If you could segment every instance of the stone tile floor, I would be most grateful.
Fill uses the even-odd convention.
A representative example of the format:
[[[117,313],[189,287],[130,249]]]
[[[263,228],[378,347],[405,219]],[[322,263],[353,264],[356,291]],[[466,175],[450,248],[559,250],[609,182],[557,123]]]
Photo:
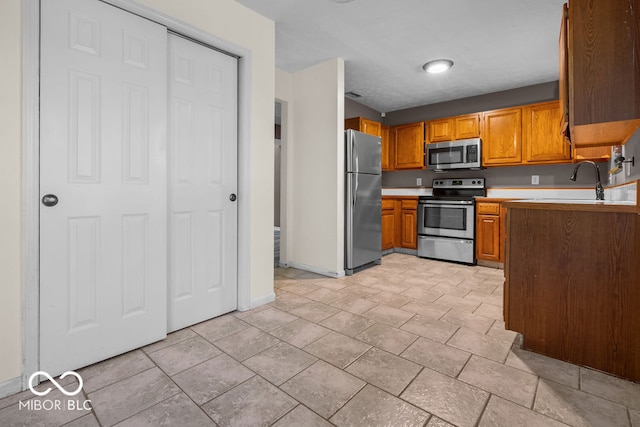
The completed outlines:
[[[482,267],[471,267],[416,258],[408,255],[392,254],[384,257],[382,265],[336,280],[299,270],[279,268],[275,270],[276,301],[248,312],[234,312],[174,333],[164,340],[78,371],[85,381],[81,400],[90,399],[93,411],[65,411],[68,399],[57,390],[45,399],[63,401],[63,410],[40,411],[20,409],[18,402],[36,399],[29,390],[0,400],[0,426],[28,425],[107,426],[172,426],[420,426],[640,426],[640,385],[519,349],[519,335],[505,330],[502,318],[503,271]]]

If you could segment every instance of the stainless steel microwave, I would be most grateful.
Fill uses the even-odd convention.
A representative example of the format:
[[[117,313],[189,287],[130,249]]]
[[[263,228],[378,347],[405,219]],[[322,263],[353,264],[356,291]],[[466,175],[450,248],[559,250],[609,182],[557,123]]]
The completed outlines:
[[[426,144],[426,150],[427,170],[438,171],[457,169],[481,169],[481,138],[469,139],[446,142]]]

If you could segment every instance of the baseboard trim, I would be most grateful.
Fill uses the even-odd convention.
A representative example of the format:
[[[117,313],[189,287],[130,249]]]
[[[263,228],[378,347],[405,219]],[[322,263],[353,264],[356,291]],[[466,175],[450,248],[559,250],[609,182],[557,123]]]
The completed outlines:
[[[492,268],[500,269],[504,270],[504,263],[493,261],[492,261],[477,259],[477,265]]]
[[[21,377],[17,377],[10,380],[0,383],[0,399],[22,391],[22,381]]]
[[[394,249],[395,253],[399,253],[408,255],[412,255],[417,256],[418,254],[418,253],[417,249],[398,248],[396,248]]]
[[[345,277],[345,270],[335,272],[327,270],[317,267],[294,262],[288,262],[286,263],[281,263],[281,266],[289,268],[294,268],[314,273],[333,278]]]
[[[397,248],[393,248],[385,250],[382,253],[383,256],[388,255],[394,253],[400,253],[409,255],[413,255],[417,256],[417,249],[411,249],[399,247],[395,247]]]
[[[251,300],[248,306],[241,306],[239,305],[237,310],[241,312],[243,311],[247,311],[252,309],[269,303],[275,301],[275,293],[271,292],[273,293],[271,293],[259,298]]]

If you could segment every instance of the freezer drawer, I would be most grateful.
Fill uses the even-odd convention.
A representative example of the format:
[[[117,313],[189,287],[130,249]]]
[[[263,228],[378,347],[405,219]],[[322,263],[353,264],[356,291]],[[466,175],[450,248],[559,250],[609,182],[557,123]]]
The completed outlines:
[[[475,264],[475,255],[474,240],[430,236],[418,235],[418,256],[458,262],[469,264]]]

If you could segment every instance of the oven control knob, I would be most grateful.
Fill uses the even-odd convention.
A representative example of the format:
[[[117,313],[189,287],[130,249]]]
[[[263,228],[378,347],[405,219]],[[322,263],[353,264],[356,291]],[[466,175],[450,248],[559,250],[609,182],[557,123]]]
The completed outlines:
[[[472,184],[476,184],[476,181],[474,180],[473,179]]]

